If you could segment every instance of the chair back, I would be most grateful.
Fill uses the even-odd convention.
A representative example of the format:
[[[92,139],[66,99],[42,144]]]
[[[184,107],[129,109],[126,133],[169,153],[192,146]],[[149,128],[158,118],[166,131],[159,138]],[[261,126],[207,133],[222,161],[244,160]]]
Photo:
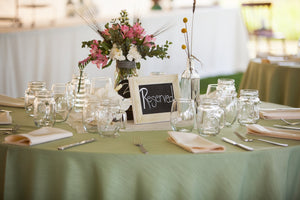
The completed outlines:
[[[272,3],[270,2],[249,2],[247,3],[242,3],[241,6],[242,13],[247,30],[250,35],[255,35],[259,36],[260,35],[264,36],[263,35],[267,36],[269,34],[271,35],[273,31],[272,28]]]

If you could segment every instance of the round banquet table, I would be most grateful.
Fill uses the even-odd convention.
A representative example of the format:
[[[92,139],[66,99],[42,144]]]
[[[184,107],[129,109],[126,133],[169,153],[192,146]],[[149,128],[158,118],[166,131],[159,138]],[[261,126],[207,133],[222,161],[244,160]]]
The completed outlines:
[[[295,107],[300,107],[300,62],[290,62],[268,63],[263,63],[259,60],[255,59],[250,62],[241,82],[240,89],[259,89],[259,96],[262,101],[270,102]]]
[[[221,137],[226,137],[240,142],[233,132],[234,128],[245,132],[245,127],[240,127],[236,122],[232,127],[224,128],[218,136],[207,139],[224,146],[227,150],[222,153],[210,153],[192,154],[167,141],[167,131],[145,131],[121,132],[118,138],[103,138],[96,134],[79,134],[66,124],[62,123],[54,126],[74,132],[72,137],[33,146],[19,146],[0,143],[0,199],[32,199],[66,200],[83,199],[126,199],[130,200],[151,199],[170,199],[174,200],[189,199],[282,199],[300,199],[300,141],[271,138],[275,141],[289,144],[289,147],[282,147],[258,142],[254,142],[245,144],[254,148],[254,152],[249,152],[221,141]],[[36,129],[30,117],[26,115],[23,109],[17,108],[0,107],[0,109],[12,110],[13,123],[17,123],[21,127],[16,133],[28,132]],[[58,146],[75,142],[93,137],[97,138],[95,142],[75,147],[62,151],[57,150]],[[150,153],[142,154],[137,147],[133,145],[133,136],[141,135],[145,147]],[[259,124],[268,125],[281,122],[272,120],[260,120]],[[265,103],[263,107],[280,107],[280,105]],[[0,135],[2,142],[5,136]]]

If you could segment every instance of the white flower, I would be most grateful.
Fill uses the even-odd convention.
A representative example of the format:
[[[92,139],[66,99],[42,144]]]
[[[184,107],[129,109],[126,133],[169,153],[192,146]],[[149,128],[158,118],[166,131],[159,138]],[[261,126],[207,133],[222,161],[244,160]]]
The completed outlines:
[[[114,60],[117,60],[122,61],[126,59],[124,55],[123,54],[122,50],[118,48],[116,44],[113,44],[113,48],[111,50],[109,57]]]
[[[136,45],[131,45],[130,49],[128,53],[127,58],[129,61],[135,60],[137,63],[141,58],[141,56],[137,49]]]

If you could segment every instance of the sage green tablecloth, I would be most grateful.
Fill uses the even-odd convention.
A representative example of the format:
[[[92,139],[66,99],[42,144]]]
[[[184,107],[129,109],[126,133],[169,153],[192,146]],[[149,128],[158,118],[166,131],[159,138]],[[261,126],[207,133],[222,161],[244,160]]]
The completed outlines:
[[[295,107],[300,107],[300,66],[283,66],[276,64],[261,63],[255,60],[251,60],[249,64],[247,69],[243,77],[240,85],[240,89],[259,89],[259,96],[262,101],[270,102]]]
[[[254,152],[248,152],[220,141],[225,136],[240,142],[233,132],[234,128],[245,133],[245,128],[236,124],[230,128],[224,128],[218,137],[209,137],[208,139],[226,147],[226,153],[216,153],[192,154],[167,141],[167,131],[122,132],[119,138],[103,138],[94,134],[78,134],[74,132],[73,137],[30,147],[24,147],[4,144],[0,144],[0,191],[1,199],[12,200],[26,199],[35,200],[47,199],[51,200],[104,199],[112,200],[119,199],[125,200],[160,199],[180,200],[185,199],[191,200],[208,199],[276,199],[300,199],[300,141],[277,139],[272,140],[289,144],[289,147],[281,147],[259,142],[247,143],[247,145],[255,148]],[[31,131],[37,129],[33,123],[31,117],[27,116],[21,108],[0,107],[12,110],[12,115],[15,123],[22,125],[18,133]],[[76,147],[63,151],[58,151],[56,147],[92,137],[97,138],[96,142]],[[132,144],[132,137],[140,134],[149,153],[145,155],[141,153],[137,147]],[[73,131],[68,125],[63,123],[54,126]],[[279,121],[266,121],[261,120],[259,124],[270,125]],[[274,107],[273,103],[264,106]],[[0,136],[2,142],[5,136]]]

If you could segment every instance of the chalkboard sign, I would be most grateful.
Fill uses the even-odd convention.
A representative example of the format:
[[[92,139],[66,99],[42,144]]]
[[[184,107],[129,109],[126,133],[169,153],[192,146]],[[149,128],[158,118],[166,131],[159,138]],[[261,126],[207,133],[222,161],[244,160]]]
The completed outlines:
[[[140,85],[139,88],[139,93],[141,104],[142,113],[145,114],[161,113],[166,112],[170,112],[173,99],[174,99],[173,84],[171,83],[164,83],[162,84],[158,84]]]
[[[134,124],[156,122],[169,121],[171,108],[172,103],[173,99],[178,98],[179,92],[178,75],[157,75],[159,76],[137,77],[133,77],[129,78],[129,85],[131,96],[132,104],[134,119]]]

